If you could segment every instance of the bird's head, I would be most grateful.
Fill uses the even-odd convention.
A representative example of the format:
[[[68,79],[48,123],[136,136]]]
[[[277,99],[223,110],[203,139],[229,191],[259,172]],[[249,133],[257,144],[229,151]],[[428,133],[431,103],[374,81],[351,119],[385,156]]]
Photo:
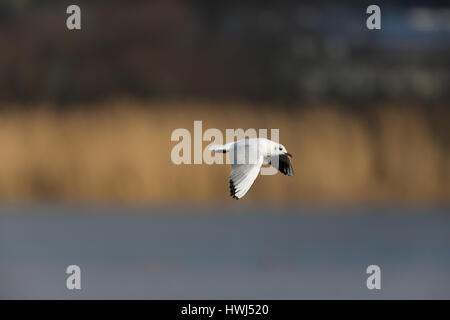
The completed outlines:
[[[281,144],[277,143],[275,143],[273,147],[273,152],[272,150],[273,155],[286,155],[292,158],[292,155],[288,152],[287,151],[285,147]]]

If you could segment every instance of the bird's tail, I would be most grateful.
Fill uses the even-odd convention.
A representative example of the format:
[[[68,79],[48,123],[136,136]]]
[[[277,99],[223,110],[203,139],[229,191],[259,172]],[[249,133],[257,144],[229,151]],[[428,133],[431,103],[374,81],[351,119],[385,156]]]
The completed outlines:
[[[232,143],[227,143],[229,144],[221,145],[212,145],[208,147],[208,150],[218,152],[225,153],[229,151]]]

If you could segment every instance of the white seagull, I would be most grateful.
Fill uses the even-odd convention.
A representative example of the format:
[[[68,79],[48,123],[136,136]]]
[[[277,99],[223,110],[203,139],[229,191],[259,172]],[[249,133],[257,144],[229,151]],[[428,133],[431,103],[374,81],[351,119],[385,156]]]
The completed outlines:
[[[229,153],[230,161],[232,165],[232,170],[230,176],[230,194],[233,198],[240,199],[246,194],[259,174],[262,164],[266,163],[277,169],[284,174],[292,177],[294,173],[289,157],[293,157],[282,144],[263,138],[253,138],[251,139],[244,139],[234,142],[228,143],[224,145],[211,145],[208,149],[216,152]]]

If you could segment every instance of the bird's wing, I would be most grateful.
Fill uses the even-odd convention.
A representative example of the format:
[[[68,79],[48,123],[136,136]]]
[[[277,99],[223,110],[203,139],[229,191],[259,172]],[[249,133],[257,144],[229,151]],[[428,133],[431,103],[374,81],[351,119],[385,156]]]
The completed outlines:
[[[230,195],[234,198],[239,199],[243,197],[248,191],[254,182],[258,175],[263,162],[263,157],[261,156],[256,163],[252,164],[232,164],[232,170],[230,176]]]
[[[289,176],[293,176],[294,175],[294,171],[289,158],[287,155],[281,154],[283,155],[274,156],[270,158],[270,165],[277,169],[282,173]]]

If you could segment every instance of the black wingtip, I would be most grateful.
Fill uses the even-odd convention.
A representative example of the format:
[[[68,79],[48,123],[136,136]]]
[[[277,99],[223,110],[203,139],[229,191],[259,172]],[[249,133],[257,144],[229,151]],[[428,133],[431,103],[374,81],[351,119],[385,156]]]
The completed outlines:
[[[278,170],[285,175],[292,176],[294,176],[294,171],[290,161],[289,157],[285,155],[280,155],[279,158],[278,166]]]
[[[232,180],[230,178],[230,195],[231,197],[237,199],[235,200],[239,200],[239,199],[236,195],[236,189]]]

